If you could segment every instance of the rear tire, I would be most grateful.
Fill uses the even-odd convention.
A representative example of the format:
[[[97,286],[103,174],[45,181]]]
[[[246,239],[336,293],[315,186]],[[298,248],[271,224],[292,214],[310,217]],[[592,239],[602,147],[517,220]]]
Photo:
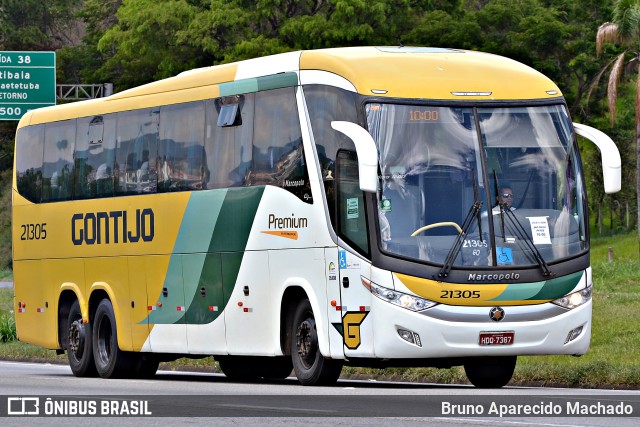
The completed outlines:
[[[67,337],[66,350],[70,368],[75,376],[80,377],[93,377],[97,376],[97,370],[94,362],[92,340],[92,332],[91,323],[83,323],[79,302],[76,299],[70,308],[67,326]]]
[[[98,374],[103,378],[114,378],[132,376],[135,368],[135,359],[133,354],[122,351],[118,348],[116,322],[115,316],[111,302],[107,299],[104,299],[99,302],[94,318],[93,333],[93,349],[95,364]]]
[[[269,379],[283,379],[288,377],[292,371],[292,363],[290,357],[273,357],[251,356],[218,356],[216,358],[222,371],[229,379],[243,381],[254,381],[260,378]]]
[[[216,360],[219,364],[221,370],[228,379],[239,381],[254,381],[260,378],[260,376],[254,366],[246,360],[250,358],[239,356],[221,356],[216,358]]]
[[[293,367],[296,375],[300,383],[304,385],[328,385],[333,384],[337,381],[344,363],[340,360],[328,359],[324,358],[319,349],[317,331],[314,314],[309,300],[305,299],[297,306],[293,319],[293,328],[291,336],[291,353]]]
[[[500,357],[489,357],[475,358],[464,364],[465,373],[470,382],[477,388],[500,388],[508,384],[511,379],[516,366],[517,356],[504,356]]]
[[[264,367],[265,371],[262,376],[266,379],[284,379],[291,375],[293,370],[292,359],[286,356],[284,357],[271,357],[265,358],[264,363]]]
[[[133,376],[137,378],[145,379],[149,379],[154,377],[158,369],[160,362],[158,358],[151,354],[145,353],[125,353],[134,360],[133,372]]]

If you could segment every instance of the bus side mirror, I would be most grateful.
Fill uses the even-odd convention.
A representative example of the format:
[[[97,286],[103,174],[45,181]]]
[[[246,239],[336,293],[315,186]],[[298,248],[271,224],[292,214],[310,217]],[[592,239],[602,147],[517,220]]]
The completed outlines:
[[[614,142],[604,133],[597,129],[581,124],[573,123],[576,133],[594,143],[599,149],[601,156],[603,175],[604,189],[607,194],[618,192],[621,188],[621,160],[619,152]]]
[[[359,184],[362,191],[374,193],[378,190],[378,155],[377,148],[373,139],[369,133],[363,128],[355,123],[343,121],[331,121],[332,128],[344,134],[354,142],[358,158],[359,178]]]

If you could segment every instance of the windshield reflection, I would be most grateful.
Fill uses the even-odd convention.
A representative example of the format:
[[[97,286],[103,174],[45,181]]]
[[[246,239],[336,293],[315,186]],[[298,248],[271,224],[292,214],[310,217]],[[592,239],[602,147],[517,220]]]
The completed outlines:
[[[561,105],[505,108],[470,108],[372,103],[366,106],[368,128],[378,146],[380,159],[379,226],[379,243],[382,250],[390,255],[442,265],[450,263],[453,252],[452,266],[542,266],[551,261],[580,253],[587,248],[583,207],[583,187],[569,119]],[[506,192],[509,203],[500,203]],[[470,222],[466,217],[477,211]]]

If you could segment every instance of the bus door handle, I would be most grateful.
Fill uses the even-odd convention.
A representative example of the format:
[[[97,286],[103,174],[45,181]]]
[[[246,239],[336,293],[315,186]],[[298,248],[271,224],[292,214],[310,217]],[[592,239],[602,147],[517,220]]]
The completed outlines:
[[[200,293],[202,297],[205,297],[206,295],[206,289],[204,286],[200,288]]]
[[[344,288],[349,288],[349,279],[348,277],[344,277],[342,281],[342,284]]]

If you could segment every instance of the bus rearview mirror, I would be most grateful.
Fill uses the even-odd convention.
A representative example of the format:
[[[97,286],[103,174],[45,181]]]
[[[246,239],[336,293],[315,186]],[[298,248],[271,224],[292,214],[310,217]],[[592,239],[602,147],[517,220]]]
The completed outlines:
[[[369,133],[363,128],[355,123],[343,121],[331,121],[332,128],[342,133],[348,137],[354,142],[358,159],[359,177],[359,184],[362,191],[374,193],[378,190],[378,155],[377,148],[373,139]]]
[[[601,156],[603,179],[605,193],[610,194],[620,191],[621,187],[621,160],[619,152],[616,145],[611,138],[599,130],[583,124],[573,123],[576,133],[594,143],[599,149]]]

